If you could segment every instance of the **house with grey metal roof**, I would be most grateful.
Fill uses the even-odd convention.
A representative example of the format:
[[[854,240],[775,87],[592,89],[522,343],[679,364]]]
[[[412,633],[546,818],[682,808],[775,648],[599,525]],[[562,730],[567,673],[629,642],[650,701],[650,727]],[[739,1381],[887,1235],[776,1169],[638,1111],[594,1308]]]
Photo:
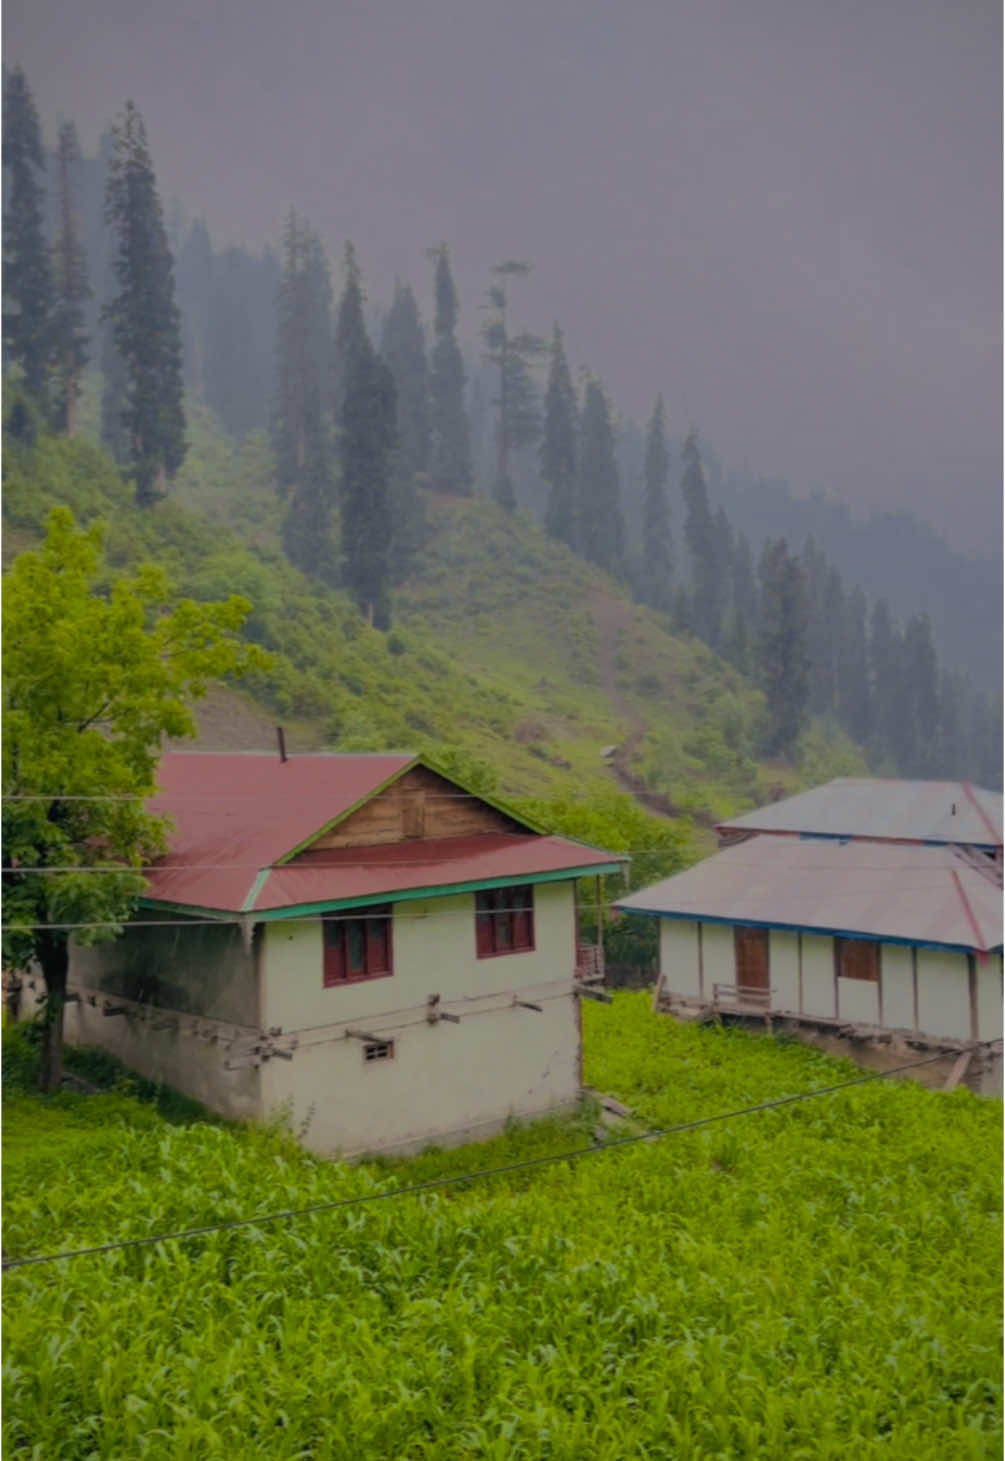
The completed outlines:
[[[620,900],[615,908],[660,919],[660,968],[656,1002],[670,1008],[737,1012],[862,1033],[894,1032],[907,1039],[951,1048],[994,1044],[1002,1039],[1002,896],[995,854],[1000,854],[1001,796],[957,783],[903,783],[859,780],[834,782],[722,825],[723,849],[698,865]]]
[[[872,778],[840,778],[727,821],[717,828],[723,842],[736,840],[740,834],[792,835],[972,846],[990,852],[1002,852],[1002,795],[959,781],[921,781]]]

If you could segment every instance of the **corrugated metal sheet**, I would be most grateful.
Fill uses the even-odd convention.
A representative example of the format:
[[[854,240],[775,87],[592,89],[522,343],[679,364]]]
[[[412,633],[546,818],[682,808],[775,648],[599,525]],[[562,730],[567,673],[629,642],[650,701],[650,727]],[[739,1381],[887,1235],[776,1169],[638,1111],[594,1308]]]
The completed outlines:
[[[741,830],[778,833],[956,843],[987,847],[1002,846],[1002,795],[963,782],[854,778],[841,778],[722,823],[720,830]]]
[[[661,916],[703,919],[988,951],[1002,947],[1002,901],[1000,889],[948,847],[861,842],[813,841],[760,835],[719,852],[697,866],[618,901],[616,908]]]
[[[174,819],[169,852],[151,874],[145,901],[224,912],[275,910],[296,905],[338,901],[501,878],[518,879],[568,870],[599,871],[623,859],[559,837],[502,834],[401,843],[375,848],[303,853],[280,869],[273,865],[358,804],[368,799],[417,760],[409,755],[302,755],[283,762],[276,756],[212,753],[177,753],[162,758],[158,777],[161,789],[150,808]]]
[[[252,906],[259,911],[338,899],[359,899],[385,894],[392,896],[404,891],[506,879],[527,878],[582,868],[586,873],[616,866],[611,854],[578,845],[556,836],[488,834],[360,849],[344,849],[336,853],[305,853],[288,865],[270,871]]]

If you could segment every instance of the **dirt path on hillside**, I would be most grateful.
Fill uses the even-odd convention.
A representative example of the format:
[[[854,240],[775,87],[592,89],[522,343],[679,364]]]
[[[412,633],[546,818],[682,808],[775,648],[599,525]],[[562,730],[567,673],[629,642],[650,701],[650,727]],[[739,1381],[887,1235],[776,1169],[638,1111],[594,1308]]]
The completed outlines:
[[[617,665],[619,650],[618,636],[621,631],[629,632],[634,618],[632,607],[601,589],[593,589],[590,598],[590,611],[597,629],[599,642],[597,667],[605,692],[619,714],[630,726],[630,733],[616,748],[608,762],[612,774],[623,790],[633,796],[650,814],[670,820],[683,814],[666,795],[652,792],[641,778],[632,771],[631,764],[647,733],[647,724],[638,712],[627,700],[618,684]]]

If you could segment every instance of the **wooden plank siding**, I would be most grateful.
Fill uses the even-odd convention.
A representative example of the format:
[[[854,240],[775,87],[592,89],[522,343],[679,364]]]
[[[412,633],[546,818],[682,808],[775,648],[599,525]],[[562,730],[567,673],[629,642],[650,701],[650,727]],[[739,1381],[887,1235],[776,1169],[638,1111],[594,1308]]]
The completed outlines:
[[[310,845],[310,850],[383,845],[409,840],[467,836],[489,833],[512,833],[527,832],[516,821],[473,796],[466,796],[451,782],[424,767],[414,767]]]

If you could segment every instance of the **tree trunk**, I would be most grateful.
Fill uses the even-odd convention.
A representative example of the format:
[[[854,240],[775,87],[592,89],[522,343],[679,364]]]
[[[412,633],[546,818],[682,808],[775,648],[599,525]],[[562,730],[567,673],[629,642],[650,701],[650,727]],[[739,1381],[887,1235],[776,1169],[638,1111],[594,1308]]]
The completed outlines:
[[[42,1020],[42,1043],[39,1073],[39,1088],[46,1093],[60,1090],[62,1080],[63,1029],[69,958],[67,933],[54,931],[47,934],[35,949],[46,985],[46,997]]]

